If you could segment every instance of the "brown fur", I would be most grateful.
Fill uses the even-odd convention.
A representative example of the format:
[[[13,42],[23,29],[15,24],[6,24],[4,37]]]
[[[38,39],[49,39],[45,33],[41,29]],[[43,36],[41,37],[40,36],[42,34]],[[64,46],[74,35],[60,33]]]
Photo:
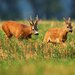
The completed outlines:
[[[44,40],[45,43],[49,42],[56,43],[62,43],[66,41],[67,40],[67,36],[68,32],[71,32],[72,30],[72,28],[70,18],[67,20],[65,18],[65,27],[61,28],[52,28],[47,31],[45,35]]]
[[[33,33],[32,30],[32,26],[28,26],[23,24],[21,24],[15,21],[6,21],[2,26],[2,28],[6,34],[9,39],[12,35],[16,37],[17,38],[21,37],[26,38],[31,37],[32,33]]]

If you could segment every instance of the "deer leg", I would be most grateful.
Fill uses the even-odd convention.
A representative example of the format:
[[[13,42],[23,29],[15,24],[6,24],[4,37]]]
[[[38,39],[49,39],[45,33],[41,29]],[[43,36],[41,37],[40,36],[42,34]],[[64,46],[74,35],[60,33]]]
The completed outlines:
[[[60,44],[61,48],[67,47],[66,43],[61,42]]]
[[[62,43],[62,44],[65,48],[67,46],[66,43]]]
[[[31,34],[29,35],[26,36],[25,34],[24,38],[27,39],[31,38]]]
[[[11,31],[5,31],[6,34],[8,38],[11,38],[12,36],[13,35],[9,32]]]
[[[31,38],[31,34],[27,36],[29,37],[27,38]]]
[[[17,35],[13,35],[18,39],[19,38],[19,34],[15,34]]]

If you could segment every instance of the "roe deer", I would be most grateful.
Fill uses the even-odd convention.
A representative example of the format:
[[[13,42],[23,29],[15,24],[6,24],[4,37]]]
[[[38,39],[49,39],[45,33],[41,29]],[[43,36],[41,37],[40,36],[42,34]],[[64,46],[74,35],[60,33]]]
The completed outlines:
[[[71,19],[70,18],[66,19],[64,18],[65,23],[65,27],[61,28],[52,28],[47,31],[44,38],[43,42],[48,43],[48,42],[57,43],[63,43],[67,40],[67,36],[68,32],[72,32],[72,30]]]
[[[33,19],[31,17],[29,21],[30,25],[30,26],[18,23],[19,22],[13,21],[6,21],[2,26],[2,28],[6,34],[9,39],[12,35],[16,37],[17,38],[21,37],[24,38],[31,38],[32,33],[33,34],[38,35],[39,34],[38,31],[37,25],[39,20],[38,17],[39,16],[37,16],[35,21],[31,20]]]

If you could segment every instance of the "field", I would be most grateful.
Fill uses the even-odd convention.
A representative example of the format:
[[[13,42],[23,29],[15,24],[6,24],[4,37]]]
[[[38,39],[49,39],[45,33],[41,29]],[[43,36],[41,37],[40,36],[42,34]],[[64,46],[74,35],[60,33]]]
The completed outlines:
[[[56,46],[50,43],[48,44],[43,44],[43,39],[46,32],[49,28],[59,27],[63,27],[64,26],[63,21],[54,20],[48,21],[43,21],[41,20],[38,25],[39,33],[39,35],[38,36],[32,35],[32,38],[27,40],[19,38],[20,39],[17,39],[13,36],[12,38],[8,39],[5,34],[1,28],[1,26],[4,22],[5,21],[0,22],[0,75],[61,75],[59,74],[64,75],[75,75],[75,24],[74,26],[75,22],[73,21],[72,20],[73,32],[68,34],[67,37],[67,39],[65,43],[66,45],[65,47],[60,44],[57,44]],[[19,21],[17,22],[28,24],[28,22],[26,21]]]

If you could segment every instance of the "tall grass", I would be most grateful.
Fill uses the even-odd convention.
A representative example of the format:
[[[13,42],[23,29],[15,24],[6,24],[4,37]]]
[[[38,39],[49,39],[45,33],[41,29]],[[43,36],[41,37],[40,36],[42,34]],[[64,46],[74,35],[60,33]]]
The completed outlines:
[[[50,43],[49,44],[43,44],[43,38],[44,38],[45,33],[49,28],[54,28],[54,27],[63,27],[63,22],[62,21],[53,21],[53,20],[52,21],[42,21],[39,23],[38,28],[39,29],[39,35],[38,36],[32,35],[32,38],[27,40],[26,39],[17,39],[13,36],[12,38],[8,39],[3,31],[3,30],[0,30],[0,67],[1,67],[0,72],[1,75],[4,74],[4,75],[7,74],[7,75],[9,74],[10,75],[10,74],[13,75],[14,74],[14,75],[18,75],[16,73],[18,73],[19,75],[21,75],[21,72],[23,75],[50,75],[52,73],[52,75],[59,75],[62,74],[63,75],[63,72],[64,72],[64,75],[74,75],[75,73],[73,70],[70,69],[75,69],[72,65],[72,68],[70,67],[70,65],[69,66],[67,66],[67,68],[63,65],[62,64],[60,65],[60,63],[63,63],[64,64],[63,61],[65,61],[65,62],[69,62],[68,64],[70,64],[70,62],[72,62],[74,66],[74,61],[75,61],[74,59],[75,58],[75,35],[74,35],[74,32],[75,32],[75,26],[74,25],[75,22],[72,23],[73,24],[73,33],[72,34],[70,33],[68,34],[68,37],[67,40],[65,44],[67,45],[64,47],[64,46],[62,46],[61,44],[54,45]],[[55,62],[58,62],[59,63],[59,65],[58,65],[57,66],[55,65]],[[62,60],[61,62],[59,63],[60,60]],[[20,71],[20,73],[18,73]],[[70,62],[69,62],[70,59]],[[12,71],[12,74],[11,74]],[[66,60],[68,60],[66,61]],[[51,63],[53,63],[51,64]],[[56,67],[58,67],[56,68]],[[57,69],[57,68],[59,68]],[[56,71],[58,71],[56,72]],[[64,71],[62,72],[62,71]],[[53,61],[53,62],[52,61]],[[59,70],[60,69],[60,70]],[[64,69],[65,69],[65,70]],[[68,69],[68,70],[67,70]],[[70,71],[70,72],[69,72]]]

